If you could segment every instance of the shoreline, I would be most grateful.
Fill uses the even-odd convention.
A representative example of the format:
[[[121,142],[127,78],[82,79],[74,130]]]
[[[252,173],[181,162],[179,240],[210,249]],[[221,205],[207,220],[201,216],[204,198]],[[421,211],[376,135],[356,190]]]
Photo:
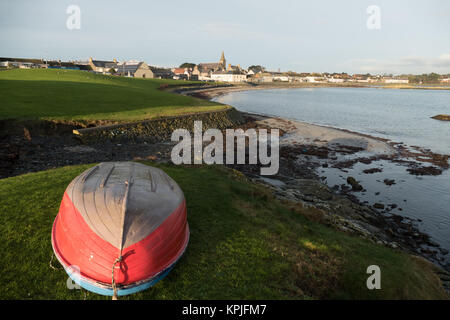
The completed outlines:
[[[375,140],[386,143],[392,148],[397,150],[403,158],[412,158],[417,161],[425,163],[430,163],[448,170],[450,166],[450,155],[436,153],[424,147],[406,145],[402,142],[392,141],[392,140],[371,135],[342,128],[317,124],[289,118],[282,118],[277,116],[258,113],[243,112],[238,110],[240,113],[268,118],[280,119],[297,123],[301,123],[305,125],[348,133],[354,136]],[[175,92],[179,94],[191,96],[203,99],[210,100],[229,93],[234,92],[257,90],[288,89],[323,87],[359,87],[370,88],[371,86],[364,85],[346,86],[332,85],[326,86],[302,85],[299,86],[283,85],[277,85],[249,86],[228,86],[208,88],[197,87]]]
[[[280,82],[276,83],[267,83],[263,84],[247,83],[243,84],[239,83],[227,84],[222,84],[211,86],[195,86],[176,88],[171,89],[174,93],[210,100],[225,94],[232,92],[256,90],[288,89],[315,88],[363,88],[382,89],[415,90],[450,90],[450,86],[430,86],[408,85],[397,85],[375,84],[353,83],[335,84],[337,83],[287,83]]]
[[[331,224],[339,229],[356,233],[384,245],[401,249],[406,252],[423,257],[450,272],[450,264],[447,260],[448,251],[432,240],[428,234],[422,232],[416,227],[417,221],[389,212],[398,205],[386,206],[380,204],[378,208],[370,207],[359,200],[353,193],[354,189],[359,187],[356,180],[337,192],[324,184],[315,171],[321,166],[332,166],[346,172],[345,168],[351,168],[358,163],[369,164],[374,161],[384,160],[406,166],[410,175],[439,175],[449,168],[449,156],[434,153],[427,149],[408,145],[390,140],[344,129],[259,114],[240,112],[249,120],[255,122],[251,127],[270,128],[281,129],[284,134],[280,139],[280,159],[280,169],[282,160],[288,168],[299,165],[301,169],[309,172],[298,180],[293,169],[287,174],[282,173],[274,177],[266,178],[258,175],[255,170],[245,167],[232,166],[260,183],[268,185],[280,199],[299,200],[305,204],[328,210],[338,202],[333,196],[343,196],[350,201],[353,212],[349,215],[341,214],[344,210],[337,209]],[[255,88],[237,87],[225,88],[203,89],[199,92],[195,89],[187,94],[206,99],[212,99],[221,95],[236,91],[267,89],[276,89],[273,87]],[[296,162],[299,157],[323,160],[319,163],[309,159],[300,164]],[[384,183],[388,186],[396,182],[386,177]],[[305,188],[314,196],[306,195],[301,190]],[[330,140],[336,140],[334,144],[329,145]],[[328,200],[324,201],[324,191]],[[356,210],[353,205],[361,206]]]

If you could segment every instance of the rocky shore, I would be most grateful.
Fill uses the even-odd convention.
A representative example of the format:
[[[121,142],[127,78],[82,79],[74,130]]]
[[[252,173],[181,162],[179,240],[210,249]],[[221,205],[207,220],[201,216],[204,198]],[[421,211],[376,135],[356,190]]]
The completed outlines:
[[[300,203],[305,206],[312,206],[319,209],[321,213],[320,217],[312,217],[343,231],[354,233],[378,243],[426,258],[443,268],[442,278],[445,288],[450,292],[450,279],[447,273],[450,269],[448,251],[431,239],[429,235],[420,231],[417,225],[422,221],[390,212],[403,210],[397,203],[374,203],[371,207],[368,203],[359,201],[355,194],[366,189],[353,177],[348,177],[346,184],[336,185],[331,188],[324,183],[320,173],[321,168],[333,167],[345,172],[358,163],[369,164],[382,160],[404,166],[410,175],[439,175],[449,168],[449,156],[434,153],[427,149],[395,142],[354,132],[284,119],[252,114],[244,114],[247,121],[244,127],[280,129],[283,134],[280,140],[280,170],[277,175],[269,178],[260,176],[254,166],[242,165],[234,165],[233,168],[241,171],[256,182],[268,185],[279,199]],[[208,99],[233,91],[247,89],[241,87],[237,88],[217,88],[212,90],[190,91],[189,94]],[[378,166],[364,170],[364,174],[371,174],[383,171]],[[388,187],[397,183],[387,175],[383,182]]]

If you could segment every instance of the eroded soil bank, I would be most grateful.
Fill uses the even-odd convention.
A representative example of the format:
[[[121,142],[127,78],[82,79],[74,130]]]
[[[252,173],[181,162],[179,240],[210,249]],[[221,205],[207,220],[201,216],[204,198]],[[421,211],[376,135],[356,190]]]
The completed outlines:
[[[0,121],[0,178],[8,177],[30,172],[45,170],[67,165],[90,163],[102,161],[121,161],[137,159],[149,159],[168,158],[165,154],[170,151],[170,144],[171,133],[176,129],[184,128],[192,131],[194,121],[200,120],[203,124],[203,129],[214,128],[225,129],[239,124],[243,122],[242,114],[233,108],[223,110],[190,114],[181,116],[175,116],[130,123],[98,122],[59,122],[36,120],[6,120]]]

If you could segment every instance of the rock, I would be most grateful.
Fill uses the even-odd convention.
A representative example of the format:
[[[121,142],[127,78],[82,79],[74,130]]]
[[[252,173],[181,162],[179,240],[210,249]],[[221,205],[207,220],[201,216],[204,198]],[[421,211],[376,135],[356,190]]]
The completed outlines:
[[[24,134],[24,138],[30,142],[31,142],[32,138],[31,137],[30,131],[25,127],[23,128]]]
[[[380,203],[375,203],[373,206],[374,208],[379,209],[383,209],[385,208],[384,204]]]
[[[371,174],[379,172],[382,172],[382,169],[376,168],[373,168],[364,170],[362,171],[366,174]]]
[[[363,188],[356,179],[352,177],[348,177],[347,179],[347,183],[351,185],[352,186],[352,190],[355,191],[362,191],[363,189]]]
[[[392,215],[392,219],[398,223],[403,221],[404,219],[404,217],[397,215]]]
[[[442,174],[442,170],[438,168],[431,166],[427,166],[429,167],[424,167],[408,168],[407,170],[410,174],[415,175],[438,175]]]
[[[383,181],[386,185],[390,186],[394,184],[395,184],[395,180],[393,179],[384,179]]]
[[[450,121],[450,115],[441,114],[439,115],[437,115],[430,118],[443,121]]]

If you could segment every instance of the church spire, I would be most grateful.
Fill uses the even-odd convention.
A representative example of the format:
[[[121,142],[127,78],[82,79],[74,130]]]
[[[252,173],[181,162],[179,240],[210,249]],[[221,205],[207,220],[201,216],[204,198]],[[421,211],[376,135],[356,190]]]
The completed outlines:
[[[226,60],[224,55],[224,51],[222,51],[221,57],[219,62],[221,63],[223,68],[227,67],[226,66]]]

